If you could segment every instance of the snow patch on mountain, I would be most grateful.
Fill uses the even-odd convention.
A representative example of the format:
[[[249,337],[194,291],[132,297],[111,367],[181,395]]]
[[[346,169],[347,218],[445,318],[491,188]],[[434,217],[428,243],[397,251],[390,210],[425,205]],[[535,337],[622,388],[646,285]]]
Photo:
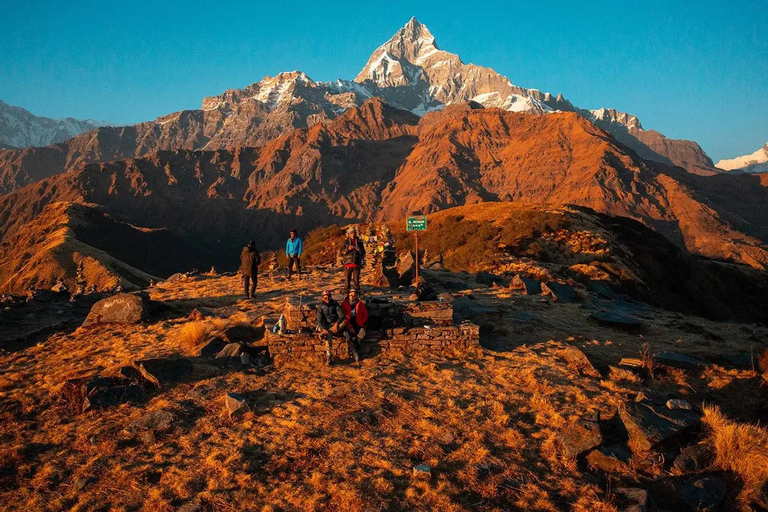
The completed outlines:
[[[768,172],[768,142],[763,147],[751,154],[741,156],[731,159],[723,159],[716,164],[716,167],[728,171],[737,171],[757,173],[758,172]]]

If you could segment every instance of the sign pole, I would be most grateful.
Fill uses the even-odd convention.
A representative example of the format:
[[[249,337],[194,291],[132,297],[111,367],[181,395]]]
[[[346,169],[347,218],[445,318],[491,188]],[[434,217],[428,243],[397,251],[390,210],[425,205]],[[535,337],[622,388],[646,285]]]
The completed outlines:
[[[417,287],[418,285],[419,273],[419,260],[418,237],[418,231],[414,231],[415,241],[415,253],[416,251],[415,258],[415,286]]]

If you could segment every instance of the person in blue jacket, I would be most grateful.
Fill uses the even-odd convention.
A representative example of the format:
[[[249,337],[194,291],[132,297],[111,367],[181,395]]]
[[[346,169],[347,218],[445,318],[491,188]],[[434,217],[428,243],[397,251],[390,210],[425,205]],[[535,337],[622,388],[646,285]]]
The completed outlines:
[[[297,230],[294,229],[289,232],[289,238],[286,244],[286,254],[288,261],[288,279],[292,279],[294,263],[300,280],[301,278],[301,269],[300,260],[303,250],[303,243],[301,238],[297,234]]]

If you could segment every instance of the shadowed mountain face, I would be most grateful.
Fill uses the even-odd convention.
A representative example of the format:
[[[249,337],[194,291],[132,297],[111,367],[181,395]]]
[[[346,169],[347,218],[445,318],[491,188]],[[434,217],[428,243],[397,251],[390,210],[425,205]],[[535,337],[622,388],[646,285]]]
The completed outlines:
[[[766,183],[744,182],[759,176],[698,177],[677,168],[645,162],[606,133],[575,113],[557,113],[541,116],[456,105],[420,118],[373,98],[330,122],[291,132],[258,148],[247,147],[212,151],[162,151],[147,157],[85,166],[30,185],[0,198],[3,283],[28,262],[20,255],[37,253],[30,244],[39,242],[34,219],[54,202],[94,204],[110,221],[154,232],[153,248],[172,241],[175,247],[147,252],[113,243],[108,247],[82,229],[74,231],[78,238],[147,273],[165,275],[172,269],[151,262],[186,248],[175,269],[194,263],[200,268],[231,263],[244,239],[257,238],[261,248],[278,247],[290,227],[305,230],[332,223],[401,219],[414,211],[433,212],[452,207],[488,201],[582,205],[601,212],[635,218],[691,252],[765,268],[768,263],[765,220]],[[726,191],[733,186],[742,195],[737,203]]]
[[[657,132],[644,130],[636,117],[610,109],[579,110],[559,94],[555,96],[515,85],[506,77],[489,68],[463,63],[459,56],[439,49],[430,31],[414,18],[374,52],[354,81],[316,82],[300,71],[281,73],[274,77],[267,77],[245,88],[233,90],[203,100],[201,109],[176,112],[151,121],[125,127],[101,127],[61,143],[46,147],[0,150],[0,193],[7,193],[30,183],[88,163],[98,163],[144,156],[160,150],[214,150],[237,146],[260,146],[293,130],[330,122],[352,107],[359,106],[368,99],[378,97],[395,107],[420,115],[452,105],[470,102],[510,111],[544,115],[557,111],[574,111],[597,124],[646,159],[671,165],[676,165],[696,174],[713,174],[719,172],[696,142],[668,139]]]

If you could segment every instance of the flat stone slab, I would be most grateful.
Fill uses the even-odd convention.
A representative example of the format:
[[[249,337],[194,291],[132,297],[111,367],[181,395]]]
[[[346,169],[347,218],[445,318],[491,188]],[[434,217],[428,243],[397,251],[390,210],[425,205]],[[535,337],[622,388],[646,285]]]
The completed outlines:
[[[596,418],[581,418],[573,421],[562,431],[558,438],[563,450],[563,454],[567,457],[575,457],[600,445],[603,440],[599,425]]]
[[[653,355],[655,363],[657,363],[676,368],[688,370],[696,370],[707,366],[707,363],[687,355],[673,352],[660,352]]]
[[[554,301],[562,303],[573,303],[578,302],[579,298],[574,288],[570,285],[554,282],[548,282],[541,285],[542,294],[551,297]]]
[[[643,323],[638,319],[622,313],[614,311],[598,311],[590,314],[588,318],[593,321],[601,325],[629,331],[638,331],[642,329]]]
[[[671,410],[662,405],[658,405],[649,401],[631,402],[622,404],[619,408],[620,417],[630,437],[630,444],[638,450],[645,451],[650,450],[654,445],[671,437],[685,430],[699,422],[700,416],[696,411],[680,409]]]

